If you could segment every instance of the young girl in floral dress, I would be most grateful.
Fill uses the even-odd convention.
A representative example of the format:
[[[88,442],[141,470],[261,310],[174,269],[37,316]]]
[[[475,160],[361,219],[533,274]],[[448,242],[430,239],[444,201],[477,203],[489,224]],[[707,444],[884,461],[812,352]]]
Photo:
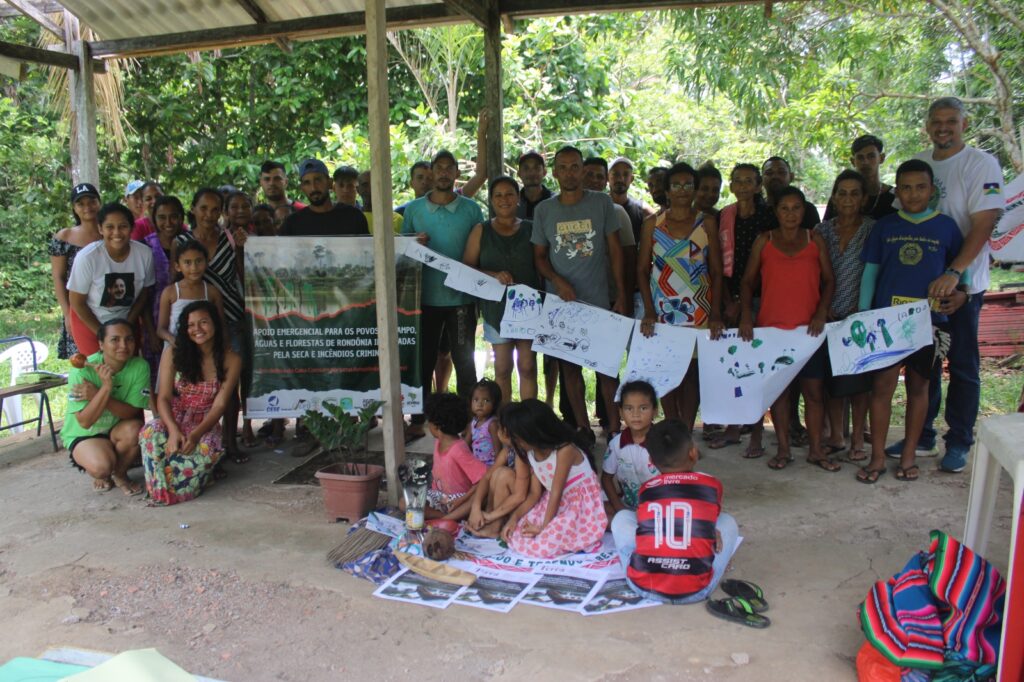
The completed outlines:
[[[592,551],[599,546],[608,522],[601,495],[598,479],[581,447],[573,442],[574,431],[557,417],[551,407],[535,398],[507,406],[500,414],[501,426],[507,431],[517,456],[530,464],[532,473],[529,492],[526,499],[512,514],[502,530],[502,537],[514,551],[529,557],[551,559],[582,551]]]
[[[195,301],[183,309],[174,346],[166,348],[161,359],[160,384],[157,399],[159,417],[146,424],[139,435],[148,493],[154,503],[169,505],[189,500],[200,494],[212,475],[214,467],[224,451],[219,422],[237,386],[241,367],[241,357],[225,347],[221,315],[215,305],[208,301]]]

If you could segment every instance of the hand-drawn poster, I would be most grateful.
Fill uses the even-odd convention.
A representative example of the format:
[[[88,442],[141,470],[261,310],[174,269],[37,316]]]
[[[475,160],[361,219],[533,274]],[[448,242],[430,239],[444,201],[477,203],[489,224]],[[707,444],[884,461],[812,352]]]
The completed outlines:
[[[578,568],[561,568],[554,566],[544,567],[545,573],[522,598],[522,603],[554,609],[580,612],[583,606],[596,593],[604,579],[602,572]]]
[[[404,568],[376,590],[373,595],[381,598],[428,606],[433,608],[446,609],[466,586],[448,584],[419,575],[408,568]]]
[[[541,578],[541,574],[497,570],[463,562],[450,562],[460,568],[473,572],[477,577],[475,582],[457,596],[454,603],[504,613],[508,613]]]
[[[611,377],[617,376],[632,332],[634,320],[581,302],[566,302],[549,292],[546,297],[542,310],[543,320],[532,345],[534,351],[553,356]]]
[[[640,329],[641,321],[637,320],[634,325],[624,376],[620,385],[630,381],[645,381],[654,387],[659,398],[679,386],[683,379],[692,359],[697,337],[708,332],[669,324],[655,323],[653,336],[645,338]],[[620,398],[617,392],[616,399]]]
[[[997,223],[989,241],[993,258],[1000,261],[1024,261],[1024,174],[1022,174],[1006,186],[1004,194],[1006,203],[1004,212]]]
[[[856,313],[839,322],[827,324],[826,329],[830,359],[834,375],[860,374],[891,366],[918,350],[932,343],[932,330],[929,304],[927,299],[900,305]]]
[[[700,335],[697,340],[702,420],[708,423],[733,424],[751,424],[758,420],[792,381],[817,349],[825,342],[825,333],[814,338],[806,333],[806,326],[791,330],[783,330],[772,328],[755,328],[752,342],[742,341],[736,329],[727,330],[720,339],[712,341],[707,333]]]
[[[246,399],[246,417],[255,418],[298,417],[329,402],[355,412],[380,395],[373,242],[372,237],[250,237],[245,246],[245,306],[252,333],[252,379]],[[417,412],[423,409],[418,349],[421,265],[401,256],[396,261],[398,344],[402,381],[403,411]]]
[[[584,616],[601,615],[661,605],[658,601],[645,598],[633,591],[625,578],[611,578],[606,580],[582,608],[581,612]]]
[[[506,288],[504,314],[501,322],[500,331],[501,337],[508,339],[534,339],[539,330],[543,320],[542,314],[543,298],[540,291],[524,285],[514,285]]]
[[[444,283],[447,287],[482,299],[498,301],[503,298],[505,287],[498,280],[458,261],[438,253],[412,239],[406,239],[401,247],[401,252],[406,256],[441,272],[448,273]]]

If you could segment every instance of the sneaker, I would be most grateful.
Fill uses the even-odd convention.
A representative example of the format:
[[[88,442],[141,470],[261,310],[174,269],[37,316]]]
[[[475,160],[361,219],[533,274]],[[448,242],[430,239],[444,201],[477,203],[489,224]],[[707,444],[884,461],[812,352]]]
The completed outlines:
[[[958,447],[954,446],[947,446],[946,453],[942,459],[939,466],[940,470],[947,473],[960,473],[965,469],[969,448]]]
[[[887,457],[894,459],[900,459],[904,445],[904,440],[902,439],[887,447],[884,451]],[[938,455],[938,448],[933,444],[929,447],[924,446],[919,442],[915,450],[915,457],[934,457]]]

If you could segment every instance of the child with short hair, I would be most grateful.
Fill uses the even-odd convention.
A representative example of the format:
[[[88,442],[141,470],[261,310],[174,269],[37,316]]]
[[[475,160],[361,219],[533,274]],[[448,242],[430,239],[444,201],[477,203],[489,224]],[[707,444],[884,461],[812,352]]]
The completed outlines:
[[[615,515],[610,527],[630,586],[641,596],[667,603],[686,604],[704,600],[718,585],[737,546],[738,530],[735,519],[721,511],[722,485],[715,477],[693,471],[700,455],[687,426],[678,420],[668,420],[652,426],[647,434],[646,445],[653,464],[662,472],[641,486],[637,511],[623,510]]]
[[[551,407],[535,398],[510,405],[500,413],[500,423],[506,430],[517,457],[530,465],[532,470],[529,493],[526,499],[512,514],[502,529],[502,537],[514,551],[533,558],[552,559],[578,552],[595,550],[601,543],[607,522],[597,477],[593,470],[575,431],[556,416]]]
[[[495,381],[485,378],[477,382],[471,395],[470,408],[472,416],[470,427],[466,432],[465,437],[467,442],[471,447],[474,456],[488,467],[494,464],[496,455],[501,449],[501,444],[497,434],[498,425],[496,415],[502,400],[502,392],[499,386]]]
[[[454,509],[458,503],[485,474],[488,468],[474,457],[462,435],[469,421],[469,409],[466,400],[456,394],[433,394],[428,400],[425,413],[431,435],[436,439],[433,457],[431,488],[427,492],[427,506],[424,513],[427,519],[443,517]]]
[[[631,381],[622,386],[620,392],[620,414],[627,427],[612,439],[605,454],[601,479],[602,486],[607,496],[612,515],[624,509],[636,510],[640,486],[660,472],[652,463],[644,442],[658,411],[658,401],[656,391],[649,383],[642,381]]]
[[[898,213],[885,216],[876,223],[864,246],[862,257],[865,266],[861,282],[859,306],[861,310],[886,307],[929,298],[929,284],[947,272],[955,273],[962,282],[950,298],[938,300],[932,308],[932,324],[941,330],[946,324],[948,316],[969,300],[965,285],[969,280],[968,273],[948,270],[963,244],[963,239],[955,220],[928,207],[935,188],[933,172],[927,161],[912,158],[897,168],[895,193],[902,207]],[[935,362],[940,360],[934,343],[918,350],[898,363],[874,373],[870,411],[872,450],[871,461],[857,472],[857,481],[873,485],[885,472],[885,446],[894,395],[901,367],[905,367],[907,398],[904,446],[894,475],[899,481],[915,481],[920,474],[915,462],[916,448],[927,412],[930,375]]]

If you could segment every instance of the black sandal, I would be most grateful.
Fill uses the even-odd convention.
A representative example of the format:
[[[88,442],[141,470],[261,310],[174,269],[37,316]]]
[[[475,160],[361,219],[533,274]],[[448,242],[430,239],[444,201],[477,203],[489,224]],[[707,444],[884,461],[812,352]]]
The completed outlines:
[[[756,613],[762,613],[768,610],[769,606],[764,597],[763,590],[757,585],[751,582],[737,579],[726,579],[721,582],[720,587],[726,594],[732,597],[737,597],[745,599],[751,606]]]
[[[771,623],[770,619],[756,612],[749,601],[741,597],[732,597],[722,600],[707,600],[706,609],[714,616],[750,627],[760,629],[768,627]]]

